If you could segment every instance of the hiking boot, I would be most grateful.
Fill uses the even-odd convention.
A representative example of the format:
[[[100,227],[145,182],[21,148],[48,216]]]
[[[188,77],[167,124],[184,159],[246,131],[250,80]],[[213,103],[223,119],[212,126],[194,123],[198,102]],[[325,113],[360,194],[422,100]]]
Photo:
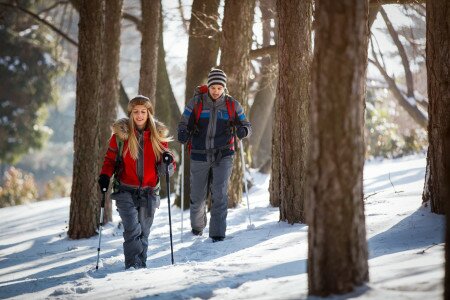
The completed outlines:
[[[200,230],[192,229],[192,234],[196,236],[202,236],[203,232],[204,231]]]
[[[214,236],[212,237],[211,238],[213,243],[223,241],[224,239],[224,237],[220,236]]]

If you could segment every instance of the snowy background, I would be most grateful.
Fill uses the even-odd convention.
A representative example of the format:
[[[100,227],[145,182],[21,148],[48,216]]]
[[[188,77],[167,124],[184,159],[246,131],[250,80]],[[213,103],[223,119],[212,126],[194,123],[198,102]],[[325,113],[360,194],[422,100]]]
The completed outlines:
[[[120,219],[115,213],[113,223],[106,225],[103,231],[100,269],[95,271],[98,237],[82,240],[69,240],[66,235],[69,213],[70,198],[59,199],[0,209],[0,298],[29,299],[70,299],[79,298],[104,299],[307,299],[307,226],[303,224],[289,225],[279,221],[279,209],[270,207],[268,190],[269,176],[252,173],[255,185],[250,192],[250,214],[256,229],[247,229],[248,221],[245,197],[241,207],[229,210],[227,236],[224,242],[212,243],[206,230],[203,237],[193,237],[190,232],[188,210],[184,214],[184,233],[181,237],[181,211],[172,206],[175,265],[171,265],[167,199],[162,199],[150,236],[148,269],[125,271],[122,249],[122,230],[118,227]],[[441,299],[443,294],[444,260],[444,217],[431,214],[429,208],[421,206],[421,195],[425,170],[425,157],[421,155],[394,160],[375,161],[366,163],[364,176],[367,235],[369,250],[370,282],[350,294],[329,298],[336,299]]]

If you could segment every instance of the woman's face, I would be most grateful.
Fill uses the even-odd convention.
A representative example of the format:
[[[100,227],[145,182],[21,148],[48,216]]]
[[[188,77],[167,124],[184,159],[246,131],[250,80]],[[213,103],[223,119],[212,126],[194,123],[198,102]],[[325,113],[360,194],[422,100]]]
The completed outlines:
[[[209,93],[211,96],[213,100],[217,100],[222,94],[224,92],[224,88],[223,86],[219,84],[214,84],[216,85],[211,85],[209,88]]]
[[[132,110],[132,117],[135,124],[138,129],[143,129],[148,119],[148,112],[147,108],[143,105],[136,105]]]

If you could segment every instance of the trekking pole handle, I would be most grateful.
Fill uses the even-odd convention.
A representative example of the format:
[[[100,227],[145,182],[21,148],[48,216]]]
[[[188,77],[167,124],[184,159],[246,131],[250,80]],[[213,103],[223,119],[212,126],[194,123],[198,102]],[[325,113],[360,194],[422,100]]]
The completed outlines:
[[[164,163],[168,165],[168,164],[172,163],[174,159],[173,158],[173,157],[170,152],[167,151],[162,154],[162,159]]]
[[[106,188],[103,188],[101,192],[102,192],[103,198],[102,196],[101,207],[104,208],[105,204],[105,197],[107,190]]]

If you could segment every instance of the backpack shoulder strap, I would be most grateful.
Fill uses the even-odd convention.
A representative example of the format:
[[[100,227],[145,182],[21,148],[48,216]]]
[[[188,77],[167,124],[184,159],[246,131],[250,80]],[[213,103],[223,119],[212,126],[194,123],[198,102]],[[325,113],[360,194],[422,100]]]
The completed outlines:
[[[113,190],[114,192],[118,192],[119,187],[120,183],[118,178],[119,176],[121,166],[122,162],[122,157],[123,147],[124,141],[117,137],[117,134],[115,137],[116,139],[116,143],[118,147],[118,151],[116,155],[116,157],[114,171],[113,176],[114,174],[113,185]]]
[[[114,137],[116,138],[116,142],[118,147],[118,152],[116,158],[116,162],[118,158],[122,156],[123,148],[123,144],[124,144],[123,140],[117,137],[117,135]]]
[[[122,157],[123,147],[124,141],[121,139],[117,137],[117,135],[114,137],[116,138],[116,142],[118,147],[118,151],[116,155],[115,166],[114,171],[115,175],[118,171],[119,173],[120,166],[122,162]]]
[[[203,107],[203,99],[201,96],[195,101],[194,108],[195,120],[195,124],[197,124],[199,120]]]
[[[227,95],[225,97],[227,109],[229,117],[229,121],[232,122],[236,121],[235,120],[236,111],[235,110],[235,103],[232,97],[231,97]]]

